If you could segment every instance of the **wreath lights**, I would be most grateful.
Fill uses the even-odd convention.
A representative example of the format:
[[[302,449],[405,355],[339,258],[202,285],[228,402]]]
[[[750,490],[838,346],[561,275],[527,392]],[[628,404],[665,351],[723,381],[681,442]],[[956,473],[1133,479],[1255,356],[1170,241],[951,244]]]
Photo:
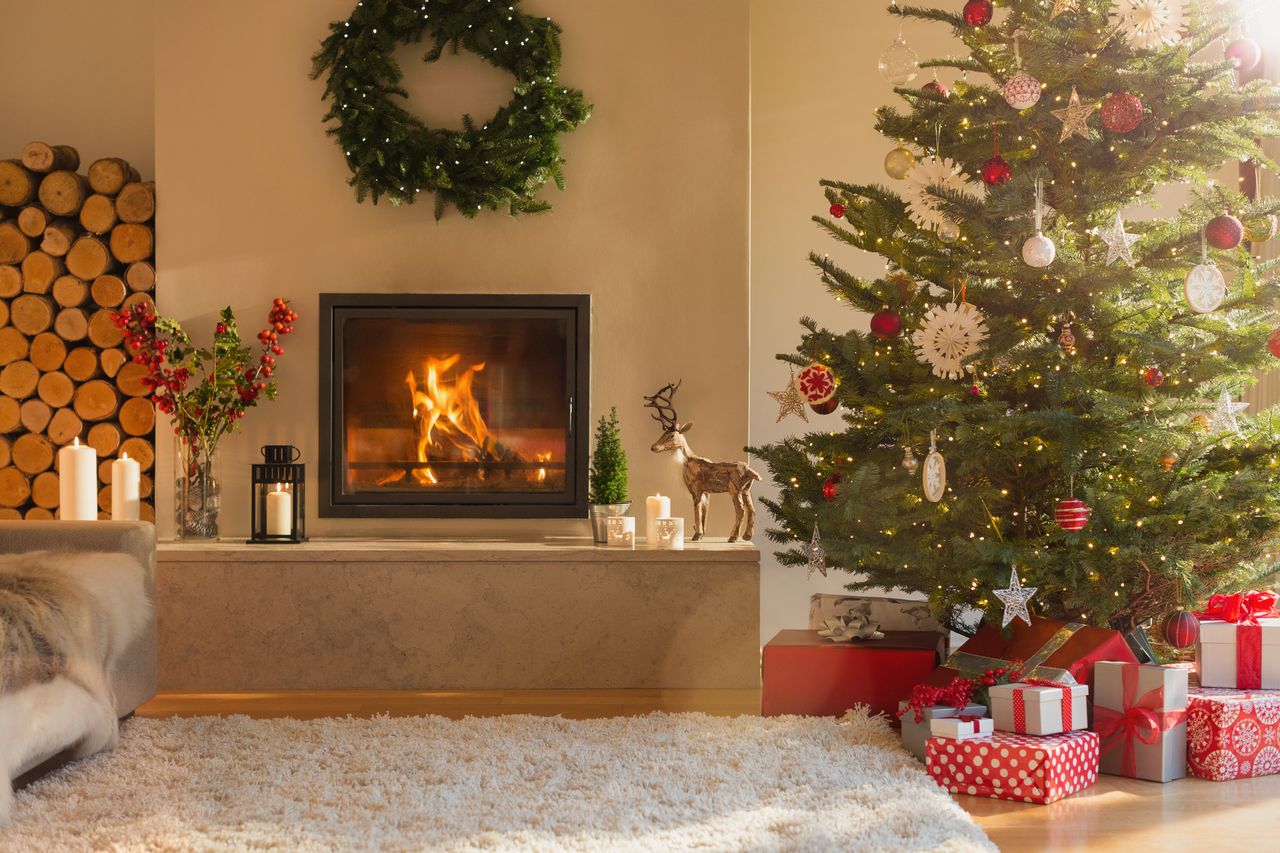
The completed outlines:
[[[580,90],[564,87],[556,80],[560,62],[559,26],[549,18],[529,16],[518,9],[518,0],[360,0],[347,20],[334,22],[313,61],[312,78],[325,77],[324,99],[330,103],[324,119],[344,152],[358,200],[387,198],[392,204],[413,203],[421,190],[434,193],[437,220],[450,203],[468,218],[483,210],[508,209],[512,215],[549,210],[550,204],[536,197],[548,180],[564,189],[558,135],[573,130],[589,118],[591,109]],[[430,128],[398,104],[394,96],[406,98],[401,69],[391,54],[398,45],[426,40],[432,45],[423,58],[428,63],[440,58],[446,48],[467,50],[514,76],[513,98],[480,126],[467,114],[461,131]]]

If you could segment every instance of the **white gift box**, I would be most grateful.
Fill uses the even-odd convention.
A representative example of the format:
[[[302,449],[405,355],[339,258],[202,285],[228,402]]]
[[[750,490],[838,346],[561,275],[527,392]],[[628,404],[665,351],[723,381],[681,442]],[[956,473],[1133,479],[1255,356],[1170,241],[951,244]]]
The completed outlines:
[[[943,717],[930,720],[931,736],[957,740],[967,740],[992,736],[994,732],[994,720],[990,718],[981,718],[974,720],[964,720],[957,717]]]
[[[1280,618],[1263,618],[1257,620],[1257,626],[1245,626],[1219,620],[1201,620],[1197,656],[1200,683],[1202,687],[1245,689],[1280,689]],[[1257,642],[1256,655],[1240,645],[1242,636],[1245,643]],[[1253,673],[1244,671],[1250,661],[1259,665],[1252,667]]]
[[[1087,729],[1089,724],[1087,704],[1088,685],[1043,686],[1017,683],[992,686],[988,689],[994,726],[998,730],[1020,734],[1051,735],[1070,731]]]

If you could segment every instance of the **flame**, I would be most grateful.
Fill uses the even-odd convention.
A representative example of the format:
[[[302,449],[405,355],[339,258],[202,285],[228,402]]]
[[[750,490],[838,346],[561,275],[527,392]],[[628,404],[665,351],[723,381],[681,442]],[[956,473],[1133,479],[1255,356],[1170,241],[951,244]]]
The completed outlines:
[[[420,388],[415,374],[411,371],[405,379],[410,391],[417,430],[417,460],[422,463],[430,462],[432,458],[441,459],[448,453],[471,461],[481,460],[492,437],[472,391],[476,375],[485,369],[485,362],[472,365],[451,380],[448,375],[462,359],[461,354],[457,353],[442,359],[428,356],[424,364],[424,385]],[[431,467],[414,469],[413,476],[424,485],[432,485],[439,482]]]
[[[538,462],[550,462],[553,456],[551,451],[537,453],[534,458]],[[539,482],[545,482],[547,478],[547,472],[546,468],[539,467],[536,473],[536,480]]]

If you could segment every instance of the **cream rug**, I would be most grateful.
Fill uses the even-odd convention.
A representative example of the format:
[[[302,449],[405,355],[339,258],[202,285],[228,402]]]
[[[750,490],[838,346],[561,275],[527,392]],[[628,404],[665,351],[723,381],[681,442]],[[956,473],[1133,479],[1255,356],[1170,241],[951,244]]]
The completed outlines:
[[[996,849],[960,807],[900,747],[883,719],[851,714],[843,721],[802,718],[719,718],[696,714],[655,715],[574,722],[557,717],[331,719],[314,721],[203,718],[129,721],[122,728],[119,749],[67,767],[18,793],[13,823],[0,831],[0,850],[267,850],[310,851],[494,850],[917,851],[992,851]]]

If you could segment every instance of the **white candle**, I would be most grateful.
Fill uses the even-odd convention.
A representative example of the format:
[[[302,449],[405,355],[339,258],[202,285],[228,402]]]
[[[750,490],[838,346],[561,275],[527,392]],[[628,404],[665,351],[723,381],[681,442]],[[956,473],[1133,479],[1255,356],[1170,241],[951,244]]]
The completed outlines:
[[[612,547],[634,549],[635,531],[635,518],[628,516],[611,516],[606,519],[607,531],[607,546]]]
[[[59,518],[63,520],[74,521],[98,520],[97,497],[97,453],[93,447],[80,444],[77,436],[72,443],[61,448],[58,453],[60,500]]]
[[[657,542],[657,536],[656,523],[658,519],[671,517],[671,505],[670,498],[659,494],[646,498],[646,541],[652,548]]]
[[[665,518],[657,521],[656,543],[659,548],[674,550],[684,550],[684,518]]]
[[[121,457],[111,464],[112,521],[138,521],[140,516],[140,465],[136,460],[130,459],[126,453],[121,453]]]
[[[292,494],[284,490],[283,484],[277,483],[274,491],[268,492],[266,499],[266,531],[268,536],[289,536],[293,534],[292,503]]]

